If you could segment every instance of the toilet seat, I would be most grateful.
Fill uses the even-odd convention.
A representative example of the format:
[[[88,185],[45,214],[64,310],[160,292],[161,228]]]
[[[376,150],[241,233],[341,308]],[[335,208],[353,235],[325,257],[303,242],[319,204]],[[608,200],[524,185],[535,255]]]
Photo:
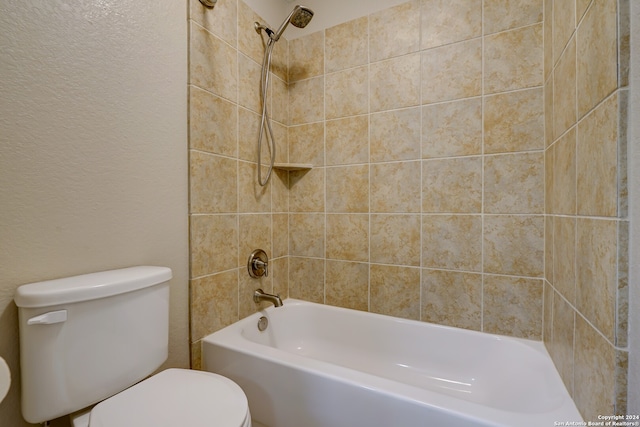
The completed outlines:
[[[228,378],[208,372],[183,369],[167,369],[96,405],[91,412],[89,427],[132,427],[149,426],[160,427],[164,426],[207,427],[250,427],[251,423],[246,396],[240,387]]]

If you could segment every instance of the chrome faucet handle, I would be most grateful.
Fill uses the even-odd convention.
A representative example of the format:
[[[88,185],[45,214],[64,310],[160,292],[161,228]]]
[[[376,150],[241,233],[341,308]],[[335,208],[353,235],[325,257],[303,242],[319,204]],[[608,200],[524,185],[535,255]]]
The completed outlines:
[[[267,255],[264,250],[260,249],[256,249],[250,255],[247,263],[247,267],[249,274],[252,278],[258,278],[263,276],[268,277],[268,259]]]

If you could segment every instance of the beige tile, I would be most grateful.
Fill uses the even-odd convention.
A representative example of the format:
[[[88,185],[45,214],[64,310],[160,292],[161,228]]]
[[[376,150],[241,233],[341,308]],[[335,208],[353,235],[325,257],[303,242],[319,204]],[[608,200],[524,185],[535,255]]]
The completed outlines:
[[[485,34],[493,33],[542,22],[543,15],[542,2],[538,0],[534,1],[530,0],[484,0],[484,28]]]
[[[249,255],[256,249],[263,249],[269,258],[273,258],[271,250],[272,246],[272,227],[271,214],[247,214],[239,216],[239,254],[238,252],[239,266],[242,269],[246,269],[246,265]]]
[[[481,213],[482,209],[482,157],[464,157],[460,158],[425,160],[422,165],[422,213]]]
[[[289,41],[289,56],[288,81],[292,82],[318,76],[324,73],[324,31],[319,31]]]
[[[237,161],[235,160],[190,150],[190,209],[192,213],[225,213],[237,211]]]
[[[367,64],[368,62],[368,17],[364,16],[329,28],[325,30],[325,68],[328,73]]]
[[[420,203],[420,197],[421,187],[420,176],[421,162],[417,161],[405,162],[377,164],[371,164],[370,203],[371,212],[403,212],[407,213],[412,212],[420,212],[421,208]]]
[[[369,159],[369,116],[365,115],[335,120],[325,121],[326,135],[326,157],[327,165],[341,165],[359,163],[367,163]]]
[[[289,297],[299,299],[320,303],[324,303],[325,259],[302,258],[293,256],[289,260],[290,267],[289,272]]]
[[[544,18],[545,16],[543,33],[544,57],[544,82],[548,80],[554,65],[553,58],[553,24],[552,20],[553,14],[553,0],[543,0]]]
[[[289,177],[289,183],[290,189],[289,193],[290,203],[290,212],[324,212],[325,208],[325,168],[315,168],[310,170],[294,171],[290,172]]]
[[[291,214],[289,217],[289,245],[290,255],[295,256],[324,258],[325,254],[325,227],[324,214]]]
[[[273,138],[275,142],[276,151],[275,162],[286,162],[288,159],[288,127],[272,120],[270,122],[273,133]],[[269,164],[271,156],[270,146],[265,143],[262,148],[262,162],[263,168]]]
[[[426,106],[422,106],[422,154],[423,158],[473,155],[482,153],[482,98],[476,98]]]
[[[204,277],[190,281],[191,341],[194,342],[238,320],[238,270],[234,269],[223,273]]]
[[[257,145],[258,133],[260,125],[260,115],[244,108],[240,107],[238,110],[238,157],[243,160],[257,162]]]
[[[324,127],[323,123],[313,123],[304,125],[288,127],[289,153],[289,160],[293,163],[306,163],[311,164],[316,167],[324,165]]]
[[[421,320],[444,325],[481,331],[482,297],[482,274],[466,273],[447,271],[422,269],[422,291]]]
[[[616,353],[614,348],[604,339],[580,316],[576,316],[575,356],[574,381],[575,386],[574,401],[578,409],[585,420],[597,420],[598,415],[618,413],[615,407],[615,387]]]
[[[616,350],[616,366],[615,379],[616,383],[615,390],[615,406],[617,414],[624,414],[628,413],[628,404],[627,400],[628,394],[629,359],[629,352],[621,350]]]
[[[553,98],[553,117],[554,135],[560,136],[568,129],[576,123],[576,73],[575,38],[572,38],[568,45],[566,50],[560,59],[553,74],[554,87]]]
[[[189,86],[189,93],[189,138],[190,148],[233,157],[237,156],[237,125],[238,109],[236,105],[194,86]]]
[[[389,264],[415,266],[420,266],[420,215],[399,215],[371,215],[370,238],[370,258],[371,262]]]
[[[592,2],[592,0],[576,0],[576,22],[580,23],[580,21],[583,17],[588,7]]]
[[[542,339],[542,305],[543,291],[542,280],[502,276],[484,275],[483,314],[483,332],[513,336],[523,338],[538,340]]]
[[[604,98],[615,90],[617,85],[617,23],[616,2],[605,0],[594,0],[593,5],[589,9],[577,30],[577,76],[578,114],[580,118],[587,113]]]
[[[543,341],[548,352],[550,348],[552,346],[553,336],[553,309],[554,293],[553,289],[549,283],[545,279],[544,283],[543,310]],[[569,394],[572,394],[571,390]]]
[[[571,304],[575,305],[576,287],[576,219],[571,217],[565,217],[559,216],[554,218],[553,225],[553,267],[554,271],[553,278],[553,284],[557,291]]]
[[[482,36],[482,0],[421,0],[422,9],[421,44],[421,49],[427,49],[466,40],[477,37]]]
[[[559,59],[563,51],[576,28],[575,19],[575,1],[553,1],[552,21],[553,23],[553,64],[555,65]]]
[[[578,218],[576,236],[576,308],[613,343],[614,339],[617,283],[616,279],[617,243],[617,223],[613,221],[582,218]]]
[[[617,270],[618,275],[617,280],[617,305],[615,346],[624,347],[628,346],[629,294],[629,221],[618,221]]]
[[[488,273],[505,274],[533,277],[542,277],[544,270],[544,216],[514,215],[486,215],[484,219],[484,271]]]
[[[272,199],[272,212],[289,212],[289,172],[275,168],[272,173],[272,179],[268,182],[271,187]]]
[[[440,268],[454,270],[475,271],[480,272],[482,267],[482,218],[478,215],[422,215],[422,266],[429,268]]]
[[[419,320],[420,316],[420,268],[389,266],[373,264],[370,267],[370,311],[372,312],[415,320]]]
[[[272,277],[273,285],[273,293],[280,295],[281,298],[284,299],[289,297],[289,256],[286,257],[278,258],[271,260],[271,265],[274,267],[270,269],[270,275],[273,271]]]
[[[349,166],[333,167],[327,168],[326,188],[327,194],[326,211],[332,213],[361,213],[369,211],[369,165],[357,165],[355,166]]]
[[[357,310],[368,311],[369,283],[369,266],[365,263],[348,262],[327,260],[326,265],[326,304]]]
[[[190,257],[191,277],[193,278],[237,268],[238,263],[238,232],[237,215],[190,215]]]
[[[617,197],[618,185],[617,178],[618,110],[618,98],[615,94],[600,105],[578,125],[577,148],[577,211],[579,215],[604,216],[617,216]]]
[[[401,4],[397,6],[387,8],[381,11],[373,13],[369,16],[369,26],[370,30],[369,45],[369,57],[371,62],[387,59],[393,57],[415,52],[420,49],[420,29],[421,21],[419,0],[413,0]]]
[[[422,70],[422,103],[427,104],[477,96],[482,94],[482,39],[471,40],[444,46],[422,52],[421,64]]]
[[[189,69],[190,83],[233,102],[237,101],[237,51],[226,43],[198,25],[191,25]]]
[[[190,344],[190,369],[197,370],[202,370],[202,350],[201,352],[202,341],[200,340]]]
[[[511,90],[542,86],[543,62],[542,37],[542,23],[485,37],[484,46],[484,57],[485,61],[484,68],[484,87],[485,93],[493,93]]]
[[[238,0],[238,50],[251,58],[255,61],[261,64],[263,59],[265,49],[268,38],[264,31],[258,34],[255,30],[254,23],[259,22],[263,24],[269,24],[254,11],[242,0]]]
[[[209,9],[205,7],[197,0],[189,0],[190,8],[189,6],[190,18],[226,42],[235,47],[237,44],[237,17],[238,0],[219,0],[214,9]]]
[[[544,105],[545,111],[544,116],[545,138],[545,147],[549,147],[555,140],[555,136],[553,128],[554,119],[553,108],[553,96],[554,92],[553,81],[553,76],[550,76],[546,81],[544,87]]]
[[[331,119],[368,113],[369,91],[368,66],[353,68],[325,75],[326,84],[325,89],[325,113],[327,119]]]
[[[271,103],[269,111],[270,118],[284,125],[288,125],[289,115],[289,103],[288,84],[272,73],[271,72],[270,85],[270,103]],[[263,106],[260,103],[260,108]]]
[[[262,109],[261,90],[260,86],[261,72],[261,66],[257,63],[239,52],[238,57],[238,102],[240,106],[251,110],[257,113],[261,113]],[[271,97],[268,102],[273,98]]]
[[[421,148],[421,114],[420,107],[410,108],[411,109],[396,110],[373,114],[370,117],[370,150],[371,162],[376,162],[400,160],[413,160],[421,158],[420,150]]]
[[[552,148],[553,152],[553,164],[547,166],[553,168],[553,185],[550,195],[552,199],[553,213],[564,214],[575,214],[576,210],[576,135],[575,128],[573,128],[560,138]]]
[[[575,314],[574,310],[557,294],[555,294],[553,304],[553,338],[548,348],[551,357],[569,393],[573,395],[574,390],[573,386],[574,368],[574,344]]]
[[[288,244],[288,237],[289,233],[288,216],[286,213],[272,214],[272,226],[273,230],[272,245],[273,245],[272,254],[273,258],[283,257],[289,255]]]
[[[254,213],[261,212],[263,213],[271,211],[271,185],[262,186],[258,183],[257,170],[257,163],[238,162],[238,189],[241,196],[238,198],[239,202],[238,210],[242,213]]]
[[[545,259],[544,263],[545,267],[544,274],[545,279],[550,283],[553,283],[554,279],[554,250],[555,240],[554,231],[555,223],[554,225],[555,216],[545,215],[545,229],[544,248],[545,252],[544,259]]]
[[[289,54],[289,41],[283,36],[278,41],[273,49],[272,54],[271,68],[272,74],[275,74],[280,79],[285,82],[288,82]],[[262,64],[264,60],[264,52],[262,58],[258,63]]]
[[[557,209],[554,204],[555,202],[554,192],[558,191],[557,190],[554,175],[555,149],[552,147],[545,151],[545,213],[549,214],[551,213],[555,213]]]
[[[485,153],[500,153],[535,150],[544,148],[544,96],[542,87],[527,90],[489,96],[484,98],[484,145]]]
[[[628,151],[628,145],[632,143],[628,133],[631,128],[629,124],[630,115],[629,112],[630,105],[629,96],[629,91],[621,89],[618,93],[618,146],[617,150],[618,162],[618,205],[617,216],[620,218],[627,218],[629,214],[629,196],[628,173],[628,165],[631,163],[627,161]]]
[[[318,77],[289,84],[290,120],[290,125],[302,124],[316,122],[324,119],[324,77]]]
[[[326,218],[326,237],[327,241],[326,254],[327,258],[342,260],[367,262],[369,259],[369,214],[328,214]]]
[[[370,111],[375,112],[419,105],[420,101],[420,56],[418,53],[370,64]]]
[[[523,153],[489,156],[485,156],[484,167],[484,212],[489,213],[508,213],[515,214],[519,213],[526,214],[544,213],[544,154],[540,152],[533,152],[529,153]]]

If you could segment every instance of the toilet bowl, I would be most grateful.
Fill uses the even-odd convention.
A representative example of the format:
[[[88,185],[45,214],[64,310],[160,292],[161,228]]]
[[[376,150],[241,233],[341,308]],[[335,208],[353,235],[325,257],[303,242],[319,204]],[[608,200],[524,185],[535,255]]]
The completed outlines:
[[[163,426],[208,427],[252,427],[246,396],[237,384],[227,378],[209,372],[181,369],[167,369],[135,385],[96,405],[89,414],[73,417],[72,421],[73,427],[131,427],[150,426],[159,427]]]
[[[14,299],[19,313],[22,392],[22,413],[26,421],[37,424],[70,414],[74,427],[251,427],[247,399],[240,387],[229,379],[213,373],[183,369],[168,369],[151,376],[167,359],[169,328],[169,283],[172,277],[171,270],[165,267],[139,266],[23,285],[18,288]]]

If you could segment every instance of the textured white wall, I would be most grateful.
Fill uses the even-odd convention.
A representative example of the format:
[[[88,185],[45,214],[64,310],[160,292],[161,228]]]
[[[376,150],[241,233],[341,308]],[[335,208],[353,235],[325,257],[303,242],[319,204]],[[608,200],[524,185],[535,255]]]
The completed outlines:
[[[629,175],[630,217],[631,221],[630,228],[630,308],[629,331],[630,358],[629,362],[628,414],[640,414],[640,2],[631,1],[631,65],[630,86],[631,92],[630,99],[628,151],[629,157],[628,171]]]
[[[17,310],[12,300],[16,286],[30,282],[140,264],[164,265],[173,268],[170,351],[169,366],[188,366],[188,339],[187,94],[187,54],[186,3],[169,0],[142,2],[132,0],[24,1],[0,1],[0,353],[9,363],[15,380],[7,399],[0,405],[0,424],[8,426],[23,425],[19,403]]]

